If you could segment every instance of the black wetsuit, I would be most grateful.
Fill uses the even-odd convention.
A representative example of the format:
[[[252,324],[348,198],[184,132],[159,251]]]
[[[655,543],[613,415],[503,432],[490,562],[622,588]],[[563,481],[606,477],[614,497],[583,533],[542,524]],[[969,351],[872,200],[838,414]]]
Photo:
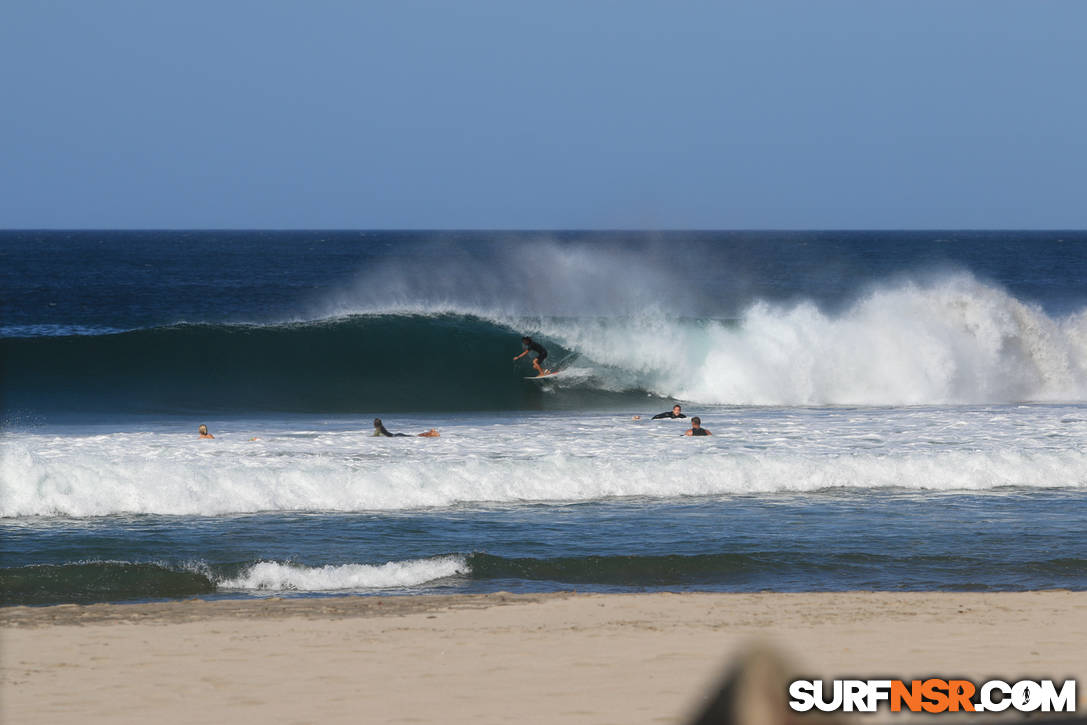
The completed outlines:
[[[536,360],[541,364],[548,355],[547,350],[538,343],[534,341],[527,343],[523,343],[526,351],[530,350],[536,352],[537,356]]]
[[[394,434],[390,432],[382,425],[380,427],[376,427],[375,430],[374,436],[389,437],[411,437],[406,434],[400,433]]]
[[[711,434],[705,429],[700,427],[698,428],[691,428],[691,436],[707,436]]]
[[[676,414],[671,411],[667,411],[653,416],[651,419],[655,420],[658,419],[673,419],[686,418],[687,416],[682,413]]]

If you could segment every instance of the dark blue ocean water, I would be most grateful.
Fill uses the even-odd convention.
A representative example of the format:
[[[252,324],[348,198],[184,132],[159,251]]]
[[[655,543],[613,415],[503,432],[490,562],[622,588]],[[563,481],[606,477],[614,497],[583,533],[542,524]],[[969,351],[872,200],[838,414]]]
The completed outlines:
[[[0,580],[4,603],[432,591],[647,590],[1031,589],[1087,587],[1087,240],[1085,232],[565,232],[19,232],[0,232]],[[524,333],[543,343],[564,374],[548,383],[526,381],[528,361],[513,362]],[[701,416],[713,439],[685,439],[686,424],[647,420],[674,402]],[[441,439],[376,439],[368,436],[375,415],[405,433],[439,427]],[[193,436],[198,423],[210,425],[214,442]]]

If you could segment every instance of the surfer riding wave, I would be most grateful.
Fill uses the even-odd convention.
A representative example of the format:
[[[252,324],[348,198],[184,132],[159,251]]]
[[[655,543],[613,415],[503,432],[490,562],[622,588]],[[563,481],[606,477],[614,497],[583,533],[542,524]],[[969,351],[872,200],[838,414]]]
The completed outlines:
[[[542,367],[542,362],[547,358],[548,354],[547,350],[537,342],[533,341],[531,337],[526,336],[521,338],[524,349],[521,353],[512,359],[516,361],[523,357],[531,351],[537,353],[536,357],[532,361],[533,366],[537,373],[536,377],[540,377],[551,373],[551,371]]]

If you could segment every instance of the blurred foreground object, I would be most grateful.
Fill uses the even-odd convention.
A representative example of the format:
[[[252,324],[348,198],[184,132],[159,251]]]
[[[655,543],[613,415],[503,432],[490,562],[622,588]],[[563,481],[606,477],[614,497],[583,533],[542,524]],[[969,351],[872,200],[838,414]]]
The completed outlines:
[[[804,722],[813,725],[866,725],[870,723],[911,725],[923,722],[935,725],[1013,725],[1021,723],[1028,725],[1087,725],[1087,717],[1077,714],[1035,713],[946,713],[941,716],[883,711],[868,713],[826,713],[814,710],[804,713],[793,711],[789,705],[789,686],[792,681],[803,677],[795,666],[791,665],[782,654],[767,645],[752,645],[739,655],[728,669],[716,691],[708,694],[706,703],[688,725],[799,725]]]

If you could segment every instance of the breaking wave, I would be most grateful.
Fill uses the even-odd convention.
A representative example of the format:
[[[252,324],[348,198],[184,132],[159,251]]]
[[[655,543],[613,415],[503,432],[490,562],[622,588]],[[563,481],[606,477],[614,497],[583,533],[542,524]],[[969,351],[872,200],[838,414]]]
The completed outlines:
[[[1087,309],[1059,317],[963,273],[927,282],[904,281],[884,284],[833,312],[809,301],[778,303],[756,301],[732,318],[678,316],[652,307],[625,316],[525,316],[436,302],[350,312],[341,299],[338,316],[311,321],[270,324],[184,324],[110,334],[1,338],[0,357],[4,365],[2,392],[6,411],[99,411],[162,413],[199,411],[365,412],[377,410],[452,411],[610,407],[647,394],[705,404],[766,405],[915,405],[1087,400]],[[512,364],[522,334],[530,334],[550,349],[550,364],[562,364],[569,373],[542,386],[521,379],[532,372],[526,362]]]

